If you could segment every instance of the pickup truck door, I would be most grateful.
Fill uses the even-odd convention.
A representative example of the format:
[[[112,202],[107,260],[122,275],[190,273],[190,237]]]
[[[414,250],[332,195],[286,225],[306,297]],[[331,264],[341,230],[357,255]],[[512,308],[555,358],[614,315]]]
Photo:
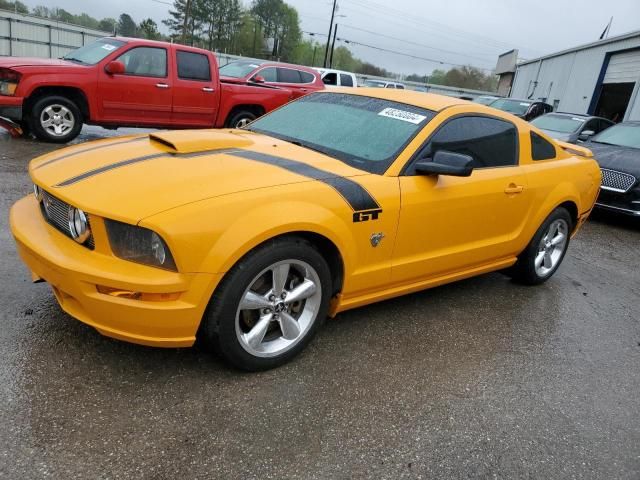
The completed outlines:
[[[114,59],[125,64],[125,74],[108,74],[102,67],[98,75],[98,103],[101,109],[99,122],[118,123],[129,125],[170,125],[172,100],[172,86],[167,49],[162,47],[137,46],[131,48]]]
[[[201,53],[193,52],[176,48],[174,60],[176,65],[176,77],[174,81],[172,116],[172,123],[176,125],[201,126],[213,127],[218,113],[220,94],[217,67],[214,56]]]

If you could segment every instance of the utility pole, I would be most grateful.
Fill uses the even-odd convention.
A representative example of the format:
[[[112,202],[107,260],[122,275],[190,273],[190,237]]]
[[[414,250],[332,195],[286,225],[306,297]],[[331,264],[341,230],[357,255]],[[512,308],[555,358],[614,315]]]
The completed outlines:
[[[312,66],[315,66],[315,62],[317,47],[318,46],[314,44],[313,54],[312,59]]]
[[[337,0],[333,0],[333,5],[331,17],[330,26],[325,52],[324,60],[323,65],[326,69],[327,63],[329,51],[331,36],[336,8]]]
[[[336,23],[333,30],[333,38],[331,48],[331,52],[329,62],[329,68],[332,68],[333,62],[334,51],[337,33],[338,28],[338,24]]]
[[[185,12],[183,24],[182,44],[186,45],[187,28],[190,11],[191,4],[191,0],[186,0]]]

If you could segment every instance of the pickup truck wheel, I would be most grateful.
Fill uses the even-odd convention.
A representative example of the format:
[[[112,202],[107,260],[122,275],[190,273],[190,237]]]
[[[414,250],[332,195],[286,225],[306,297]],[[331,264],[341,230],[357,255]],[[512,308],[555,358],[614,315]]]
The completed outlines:
[[[232,128],[242,128],[244,127],[257,118],[257,117],[254,113],[249,111],[244,110],[236,113],[232,116],[229,122],[229,126]]]
[[[33,134],[39,139],[45,141],[55,143],[66,143],[73,139],[79,134],[82,127],[83,120],[81,111],[74,102],[63,96],[47,96],[38,100],[34,105],[31,111],[30,122]]]
[[[199,332],[199,339],[204,345],[220,353],[224,359],[238,368],[249,371],[258,371],[276,367],[292,359],[308,344],[325,318],[329,307],[331,287],[331,277],[329,267],[321,254],[312,244],[301,238],[292,237],[273,240],[251,251],[230,270],[214,292]]]
[[[508,271],[514,281],[527,285],[535,285],[543,283],[553,275],[560,265],[568,248],[570,237],[572,221],[569,213],[564,207],[558,207],[550,214],[540,227],[527,247],[520,255],[516,264]]]

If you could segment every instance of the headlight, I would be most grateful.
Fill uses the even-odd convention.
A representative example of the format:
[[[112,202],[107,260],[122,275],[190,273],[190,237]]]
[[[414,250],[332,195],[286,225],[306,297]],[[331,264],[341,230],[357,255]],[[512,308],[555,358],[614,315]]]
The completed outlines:
[[[10,96],[14,95],[17,88],[17,83],[13,82],[4,81],[0,81],[0,95],[9,96]]]
[[[91,234],[86,214],[81,210],[74,207],[70,206],[68,212],[69,230],[74,240],[79,243],[82,244],[88,239]]]
[[[156,233],[146,228],[132,225],[112,220],[105,219],[105,222],[111,248],[114,254],[122,259],[170,270],[177,271],[177,267],[170,251],[163,239]]]

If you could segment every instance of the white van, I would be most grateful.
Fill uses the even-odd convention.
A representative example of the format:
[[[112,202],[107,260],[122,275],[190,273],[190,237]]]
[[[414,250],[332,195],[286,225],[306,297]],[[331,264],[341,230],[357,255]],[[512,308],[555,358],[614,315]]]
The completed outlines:
[[[332,69],[316,68],[316,70],[320,72],[322,80],[327,87],[357,87],[357,80],[355,74],[349,72],[338,70]]]
[[[372,79],[368,79],[364,81],[362,86],[365,87],[384,88],[401,89],[405,89],[405,85],[401,83],[397,82],[389,81],[384,81]]]

